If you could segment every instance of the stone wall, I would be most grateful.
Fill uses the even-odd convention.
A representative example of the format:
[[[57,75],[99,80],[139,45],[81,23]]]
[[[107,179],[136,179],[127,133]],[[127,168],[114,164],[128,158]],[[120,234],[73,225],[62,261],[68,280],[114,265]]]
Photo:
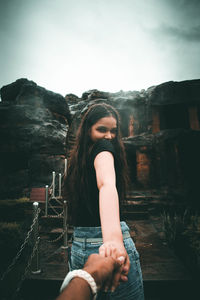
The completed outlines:
[[[58,94],[48,91],[25,79],[20,79],[15,82],[1,89],[0,116],[0,135],[1,139],[0,150],[0,198],[13,198],[21,196],[28,196],[30,193],[30,188],[44,186],[51,183],[51,174],[53,170],[58,172],[63,171],[65,154],[66,153],[65,142],[66,137],[71,118],[65,98]]]
[[[103,101],[112,105],[118,110],[121,118],[121,129],[130,169],[131,187],[134,191],[149,191],[153,190],[174,191],[194,202],[198,202],[198,191],[199,179],[198,172],[200,165],[200,80],[195,80],[179,82],[168,82],[139,92],[135,91],[111,93],[95,90],[87,91],[79,98],[71,93],[64,98],[60,95],[48,91],[25,79],[21,79],[1,89],[2,102],[0,102],[0,134],[2,142],[0,148],[1,157],[0,186],[0,197],[11,197],[28,192],[32,186],[43,186],[50,183],[52,171],[62,172],[64,168],[64,159],[73,145],[75,140],[77,131],[82,115],[89,105]]]
[[[187,201],[187,198],[194,203],[198,204],[198,172],[200,165],[200,80],[192,80],[181,82],[170,82],[159,85],[140,92],[128,92],[108,93],[92,90],[87,93],[73,105],[73,111],[74,115],[67,139],[68,149],[71,148],[75,139],[76,131],[81,119],[81,110],[84,111],[90,105],[95,102],[106,102],[114,106],[119,112],[121,119],[121,129],[127,155],[128,163],[130,167],[131,189],[138,191],[144,191],[159,190],[165,193],[171,193],[178,194]]]

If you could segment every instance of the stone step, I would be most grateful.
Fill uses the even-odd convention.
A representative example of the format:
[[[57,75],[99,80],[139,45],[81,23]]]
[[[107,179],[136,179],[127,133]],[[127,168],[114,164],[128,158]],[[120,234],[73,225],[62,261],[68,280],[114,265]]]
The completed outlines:
[[[140,200],[146,200],[155,199],[155,196],[153,195],[132,195],[130,194],[126,196],[126,199],[129,200],[139,201]]]
[[[149,218],[149,214],[148,211],[123,211],[122,214],[122,218],[128,220],[140,220],[147,219]]]
[[[39,218],[39,223],[42,230],[45,230],[45,228],[47,229],[52,228],[63,227],[63,217],[61,216],[57,217],[59,216],[51,215],[47,215],[49,216],[41,216],[40,220]]]
[[[127,201],[127,203],[122,205],[122,210],[135,211],[141,211],[144,210],[142,211],[146,210],[146,212],[149,208],[151,206],[147,203],[143,201]]]
[[[49,237],[50,240],[53,240],[59,237],[63,232],[63,228],[55,228],[51,230],[50,231],[45,233],[45,235]],[[73,231],[74,230],[70,229],[66,232],[68,233],[68,240],[71,240],[72,235]],[[41,233],[44,234],[44,232]]]

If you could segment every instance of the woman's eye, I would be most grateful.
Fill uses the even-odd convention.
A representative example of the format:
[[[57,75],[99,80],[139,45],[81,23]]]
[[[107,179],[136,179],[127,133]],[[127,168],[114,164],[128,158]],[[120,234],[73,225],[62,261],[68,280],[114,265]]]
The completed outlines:
[[[96,129],[98,130],[98,131],[103,133],[106,132],[106,128],[102,127]]]
[[[116,134],[117,133],[117,129],[112,129],[111,132],[112,134]]]

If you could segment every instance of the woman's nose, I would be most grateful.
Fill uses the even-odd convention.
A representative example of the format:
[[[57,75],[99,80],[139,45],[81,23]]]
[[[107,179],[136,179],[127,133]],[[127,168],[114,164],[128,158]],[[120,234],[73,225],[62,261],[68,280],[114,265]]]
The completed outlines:
[[[112,139],[112,136],[110,131],[108,131],[105,136],[106,139]]]

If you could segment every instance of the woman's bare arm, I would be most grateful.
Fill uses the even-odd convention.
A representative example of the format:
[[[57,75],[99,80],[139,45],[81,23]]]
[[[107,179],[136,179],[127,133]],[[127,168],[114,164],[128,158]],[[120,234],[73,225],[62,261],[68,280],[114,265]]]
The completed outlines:
[[[99,153],[96,157],[94,161],[94,165],[96,172],[97,185],[99,190],[99,204],[101,225],[104,245],[100,249],[99,253],[103,256],[112,256],[116,258],[120,256],[125,256],[125,271],[128,271],[129,267],[129,259],[126,251],[123,244],[123,238],[120,225],[119,201],[118,197],[118,193],[116,187],[116,178],[114,164],[114,159],[112,154],[108,151],[104,151]]]
[[[118,192],[117,194],[114,164],[114,160],[113,156],[110,152],[104,151],[96,156],[94,163],[95,168],[96,172],[97,185],[99,190],[99,201],[100,215],[103,237],[103,241],[105,242],[113,239],[118,240],[122,243],[122,235],[120,226],[119,209]]]

